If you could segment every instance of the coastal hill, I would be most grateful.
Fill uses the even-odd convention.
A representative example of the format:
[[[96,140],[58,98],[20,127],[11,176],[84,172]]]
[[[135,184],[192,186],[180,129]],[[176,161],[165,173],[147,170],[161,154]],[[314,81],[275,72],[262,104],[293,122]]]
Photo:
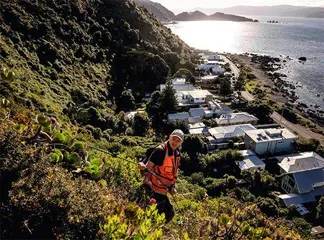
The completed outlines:
[[[174,90],[170,87],[168,93],[155,91],[157,85],[163,83],[176,72],[188,72],[193,69],[196,56],[192,49],[165,27],[147,10],[131,1],[121,0],[40,0],[36,1],[2,0],[0,16],[0,180],[1,239],[204,239],[220,237],[230,239],[258,239],[262,238],[281,239],[301,239],[294,229],[301,229],[305,224],[294,225],[281,218],[288,211],[274,200],[272,192],[277,184],[275,179],[266,172],[244,175],[244,185],[250,185],[249,189],[242,186],[233,174],[240,174],[235,160],[243,158],[234,148],[208,155],[204,140],[199,137],[187,135],[182,148],[181,170],[177,184],[178,193],[171,200],[178,215],[169,223],[164,225],[164,217],[157,214],[156,205],[145,204],[146,198],[140,188],[143,179],[136,165],[152,148],[160,144],[170,132],[164,129],[163,121],[173,102]],[[159,117],[159,125],[155,125],[148,113],[148,109]],[[152,93],[151,101],[145,105],[141,100],[146,93]],[[139,110],[132,118],[125,112]]]
[[[144,7],[155,16],[158,20],[163,21],[168,21],[172,20],[175,16],[175,14],[159,3],[148,0],[134,0],[134,2]]]
[[[293,6],[289,5],[278,5],[276,6],[235,6],[227,8],[196,8],[191,11],[200,11],[206,14],[211,14],[215,12],[222,12],[227,14],[242,15],[267,16],[275,16],[294,17],[317,18],[324,18],[323,11],[324,13],[324,8],[320,7]]]
[[[175,16],[174,20],[179,21],[207,21],[237,21],[241,22],[242,21],[247,21],[252,22],[256,20],[240,16],[226,14],[219,12],[217,12],[211,15],[207,15],[199,11],[195,11],[193,12],[184,12],[179,14]]]

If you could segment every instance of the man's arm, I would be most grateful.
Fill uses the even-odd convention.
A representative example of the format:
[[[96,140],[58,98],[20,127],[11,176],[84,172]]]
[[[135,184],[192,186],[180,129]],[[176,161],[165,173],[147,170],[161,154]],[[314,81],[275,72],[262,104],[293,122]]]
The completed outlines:
[[[145,170],[146,168],[150,170],[152,169],[155,164],[150,161],[148,161],[145,165],[143,162],[139,162],[138,166],[140,170]]]

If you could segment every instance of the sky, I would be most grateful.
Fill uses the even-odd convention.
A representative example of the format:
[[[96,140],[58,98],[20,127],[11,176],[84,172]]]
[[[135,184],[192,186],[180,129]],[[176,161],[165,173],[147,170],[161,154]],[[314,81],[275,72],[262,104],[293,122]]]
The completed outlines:
[[[251,0],[247,1],[237,0],[223,0],[225,1],[217,0],[151,0],[160,3],[172,11],[179,10],[185,11],[186,10],[190,10],[197,7],[210,8],[224,8],[238,5],[259,6],[286,5],[305,6],[324,7],[324,0]]]

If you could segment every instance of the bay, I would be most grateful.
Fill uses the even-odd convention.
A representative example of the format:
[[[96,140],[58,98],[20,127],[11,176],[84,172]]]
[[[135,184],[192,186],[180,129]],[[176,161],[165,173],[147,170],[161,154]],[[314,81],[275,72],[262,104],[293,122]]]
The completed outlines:
[[[247,17],[259,20],[259,23],[251,22],[208,21],[201,21],[179,22],[173,25],[167,25],[171,30],[189,45],[195,48],[208,50],[217,52],[242,53],[246,52],[260,54],[266,54],[275,57],[290,57],[293,59],[286,62],[282,71],[288,76],[286,80],[297,85],[296,94],[300,97],[299,101],[305,103],[313,108],[316,105],[320,106],[317,110],[324,108],[324,19],[282,17],[246,16]],[[303,56],[307,58],[306,62],[302,63],[297,59]],[[272,20],[278,21],[278,23],[267,23]]]

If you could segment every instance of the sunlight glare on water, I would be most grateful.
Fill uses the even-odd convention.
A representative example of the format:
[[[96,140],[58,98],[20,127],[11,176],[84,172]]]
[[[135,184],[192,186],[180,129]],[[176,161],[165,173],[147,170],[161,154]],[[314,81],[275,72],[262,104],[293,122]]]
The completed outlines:
[[[197,48],[204,49],[213,49],[216,45],[218,51],[236,52],[234,41],[238,40],[237,39],[237,32],[239,25],[233,22],[223,22],[207,21],[201,22],[197,21],[188,23],[186,24],[190,24],[190,28],[195,30],[193,31],[188,31],[188,27],[181,24],[177,24],[170,27],[188,44]]]

